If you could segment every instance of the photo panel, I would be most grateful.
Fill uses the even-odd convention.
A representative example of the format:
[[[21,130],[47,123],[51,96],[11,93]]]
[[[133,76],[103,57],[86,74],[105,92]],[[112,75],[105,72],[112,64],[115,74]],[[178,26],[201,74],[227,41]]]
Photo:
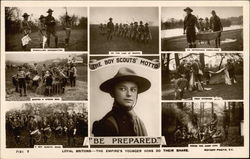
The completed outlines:
[[[243,79],[244,75],[243,54],[241,53],[210,53],[204,52],[202,53],[164,53],[161,55],[162,69],[162,100],[192,100],[196,98],[216,98],[226,100],[243,100],[244,87],[244,83]]]
[[[218,148],[223,147],[244,147],[244,131],[244,106],[243,102],[210,101],[204,102],[194,101],[196,102],[180,102],[162,103],[162,134],[165,138],[167,147],[183,147],[210,148],[208,151],[212,151]]]
[[[90,56],[90,85],[91,89],[90,94],[90,128],[91,132],[90,136],[115,137],[144,137],[142,136],[156,137],[160,137],[160,107],[157,106],[160,104],[160,92],[158,91],[160,88],[160,69],[159,56],[145,56],[141,57],[137,56],[115,56],[111,57],[101,56]]]
[[[90,54],[110,54],[111,52],[130,51],[135,51],[141,54],[159,54],[159,12],[157,7],[91,7],[90,10]]]
[[[5,126],[6,138],[6,148],[68,148],[87,147],[87,145],[83,145],[84,138],[88,136],[88,112],[87,103],[10,103],[6,109],[5,118],[6,128]]]
[[[32,7],[28,6],[26,7],[5,7],[5,51],[13,51],[17,52],[22,51],[28,51],[50,49],[58,49],[66,51],[87,51],[88,41],[88,35],[87,30],[88,22],[87,11],[87,7],[46,7]]]
[[[212,7],[208,6],[190,6],[192,7],[184,6],[180,6],[176,7],[161,7],[161,37],[162,51],[185,51],[186,48],[218,48],[224,51],[243,51],[243,7],[235,6],[216,6]]]
[[[31,101],[46,100],[79,101],[88,100],[88,83],[87,81],[88,77],[87,58],[87,54],[75,53],[63,53],[65,54],[57,53],[20,53],[16,54],[6,54],[5,69],[5,85],[6,93],[5,97],[6,101]]]

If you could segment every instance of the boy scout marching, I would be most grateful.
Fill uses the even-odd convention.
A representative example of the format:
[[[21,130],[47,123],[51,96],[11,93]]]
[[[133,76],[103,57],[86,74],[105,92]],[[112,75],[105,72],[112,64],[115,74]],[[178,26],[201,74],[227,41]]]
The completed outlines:
[[[38,31],[40,42],[40,47],[42,48],[49,47],[47,48],[51,47],[51,36],[53,36],[54,40],[54,47],[57,48],[58,46],[58,41],[59,41],[57,33],[57,24],[56,20],[53,15],[54,10],[50,9],[48,9],[47,12],[48,16],[40,15],[38,24],[37,29],[38,27]],[[30,15],[24,12],[23,17],[24,18],[21,23],[20,29],[22,33],[22,38],[21,40],[22,44],[22,48],[25,52],[26,51],[28,50],[28,46],[30,41],[32,42],[32,37],[31,39],[30,35],[32,32],[31,28],[31,24],[28,20],[28,19]],[[71,30],[72,24],[72,20],[68,13],[66,9],[66,13],[63,20],[62,25],[63,23],[63,28],[65,31],[65,40],[64,38],[65,44],[65,48],[69,47],[70,41]]]
[[[189,49],[190,48],[196,48],[196,30],[198,30],[198,32],[209,31],[215,32],[219,32],[218,36],[215,40],[215,47],[218,48],[220,47],[220,41],[221,33],[223,30],[223,29],[220,18],[218,16],[214,10],[211,11],[212,17],[211,15],[210,22],[206,16],[205,21],[204,23],[203,18],[199,18],[199,22],[197,19],[197,17],[192,14],[193,10],[190,8],[188,7],[183,10],[187,13],[185,14],[187,14],[184,20],[184,32],[182,33],[186,34],[186,37]],[[207,41],[208,45],[210,45],[210,41]]]
[[[140,23],[138,26],[138,22],[132,22],[128,24],[124,23],[125,24],[119,23],[121,24],[116,23],[115,25],[113,22],[113,18],[109,18],[109,22],[105,25],[106,24],[101,23],[99,27],[100,31],[100,33],[103,37],[105,35],[107,36],[107,40],[110,41],[112,40],[114,36],[118,38],[122,38],[134,41],[139,43],[143,43],[145,44],[149,43],[152,39],[152,36],[150,28],[148,23],[145,23],[144,25],[143,21],[140,21]]]

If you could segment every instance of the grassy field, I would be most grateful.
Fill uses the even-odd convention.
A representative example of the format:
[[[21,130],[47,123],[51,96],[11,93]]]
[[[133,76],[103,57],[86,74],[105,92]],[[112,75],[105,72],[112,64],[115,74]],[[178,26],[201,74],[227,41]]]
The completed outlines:
[[[86,29],[82,30],[73,30],[72,28],[71,33],[69,46],[64,50],[67,51],[87,51],[87,31]],[[22,35],[23,34],[7,34],[6,37],[6,51],[22,51],[21,41]],[[39,33],[37,32],[31,33],[30,38],[32,39],[29,45],[29,49],[32,48],[40,48],[40,40]],[[59,30],[61,31],[57,31],[58,39],[58,48],[64,48],[65,42],[65,38],[66,34],[64,30]],[[53,48],[55,47],[55,41],[53,36],[51,34],[50,43],[50,47]]]
[[[193,97],[221,97],[225,100],[242,99],[243,99],[243,77],[242,75],[236,77],[237,81],[237,83],[230,86],[224,84],[206,85],[205,88],[212,88],[211,90],[203,91],[202,92],[196,91],[188,92],[190,91],[185,91],[183,98],[186,99],[190,99]],[[162,99],[165,100],[173,100],[174,98],[174,84],[172,83],[170,84],[163,84],[162,89]]]
[[[65,89],[65,93],[60,95],[53,95],[53,97],[61,97],[63,101],[64,100],[68,101],[69,100],[87,100],[88,95],[87,80],[87,67],[79,66],[77,68],[77,74],[78,74],[76,82],[76,87],[70,87],[70,85],[67,85]],[[19,93],[15,92],[15,89],[12,83],[12,79],[10,78],[18,71],[15,69],[11,70],[6,70],[6,89],[8,93],[6,95],[6,100],[9,101],[23,101],[30,100],[31,97],[44,97],[44,95],[38,94],[33,90],[29,89],[27,89],[27,97],[21,97],[20,98]]]
[[[236,39],[236,41],[234,42],[227,43],[221,44],[221,47],[222,51],[242,51],[243,49],[243,30],[241,29],[237,30],[235,30],[222,32],[221,38],[221,42],[222,41],[226,39]],[[184,36],[170,38],[166,39],[161,39],[162,47],[162,51],[185,51],[185,48],[189,47],[187,45],[186,36],[182,35]],[[206,44],[199,44],[196,40],[197,48],[215,48],[215,40],[211,41],[210,40],[210,45]]]
[[[98,25],[90,25],[90,53],[93,54],[108,54],[110,50],[111,51],[142,51],[143,54],[158,54],[159,52],[159,34],[158,27],[151,27],[152,36],[153,40],[147,44],[139,43],[136,42],[131,40],[120,37],[113,37],[112,41],[106,41],[107,37],[100,34],[99,31]]]

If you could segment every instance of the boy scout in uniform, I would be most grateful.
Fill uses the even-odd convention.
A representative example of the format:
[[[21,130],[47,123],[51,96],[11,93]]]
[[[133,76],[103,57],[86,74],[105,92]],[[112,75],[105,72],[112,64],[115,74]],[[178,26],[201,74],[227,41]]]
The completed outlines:
[[[132,70],[122,66],[114,77],[104,82],[100,85],[100,89],[104,92],[109,93],[114,100],[113,106],[111,111],[106,114],[102,119],[93,123],[93,131],[94,136],[147,136],[147,132],[143,122],[136,114],[134,110],[138,98],[138,94],[143,93],[151,87],[151,84],[149,80],[143,77],[139,76]]]
[[[107,40],[112,40],[114,29],[114,25],[112,21],[112,18],[109,18],[109,22],[107,24]]]
[[[210,19],[210,28],[214,31],[212,32],[220,31],[224,30],[223,29],[220,19],[216,14],[216,13],[213,9],[211,13],[212,15],[212,17]],[[220,42],[221,32],[220,32],[218,38],[217,37],[215,41],[216,45],[216,48],[220,47]]]
[[[55,40],[55,47],[59,46],[58,45],[58,36],[57,36],[55,28],[56,24],[55,18],[52,16],[53,11],[54,10],[50,9],[47,11],[48,15],[46,18],[47,32],[47,43],[49,48],[50,46],[50,35],[52,34],[54,36]]]
[[[193,11],[191,8],[188,7],[183,10],[187,13],[187,14],[184,20],[184,34],[186,34],[187,41],[188,43],[188,47],[191,48],[195,48],[196,46],[196,42],[195,44],[196,38],[196,32],[195,27],[199,28],[198,22],[196,17],[190,13]]]
[[[31,32],[31,28],[30,24],[28,20],[29,15],[26,13],[25,13],[21,16],[25,19],[21,22],[20,27],[20,29],[23,35],[23,37],[30,34]],[[26,51],[27,51],[27,46],[28,44],[24,45],[22,45],[23,50]]]
[[[69,44],[70,37],[71,31],[71,18],[72,17],[68,16],[67,11],[66,13],[64,25],[64,27],[66,35],[65,42],[65,46],[66,48]]]
[[[41,15],[39,19],[39,21],[40,21],[38,26],[40,38],[40,47],[43,48],[44,48],[45,44],[44,39],[45,36],[46,38],[46,32],[47,28],[45,23],[46,21],[46,17],[42,15]]]
[[[28,123],[28,129],[30,136],[30,147],[33,148],[35,144],[35,141],[33,132],[38,129],[38,125],[36,121],[33,119],[35,119],[34,115],[30,115],[30,117],[29,115],[30,119]]]
[[[22,92],[22,88],[24,92],[24,97],[25,96],[27,96],[26,93],[26,86],[25,73],[24,69],[26,68],[20,66],[17,73],[18,84],[19,88],[20,96],[22,96],[23,95]]]

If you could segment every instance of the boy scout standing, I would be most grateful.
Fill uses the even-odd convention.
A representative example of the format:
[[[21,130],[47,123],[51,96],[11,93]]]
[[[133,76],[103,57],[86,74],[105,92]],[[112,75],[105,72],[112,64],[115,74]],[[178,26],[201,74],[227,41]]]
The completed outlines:
[[[112,78],[104,82],[100,85],[100,89],[104,92],[109,93],[114,100],[113,106],[111,111],[105,115],[102,119],[93,123],[93,131],[92,131],[95,136],[147,136],[147,132],[143,122],[136,114],[134,110],[138,98],[138,94],[142,93],[148,90],[151,86],[151,82],[147,79],[143,77],[139,76],[130,68],[123,67],[118,70],[116,75]]]
[[[217,16],[215,11],[213,9],[211,13],[212,15],[212,17],[210,19],[210,28],[214,31],[212,32],[220,31],[219,34],[220,35],[216,38],[215,42],[216,44],[216,48],[220,47],[220,42],[221,32],[223,29],[220,18]]]
[[[24,68],[25,70],[25,68],[20,66],[18,70],[17,75],[18,82],[20,95],[21,96],[23,95],[22,92],[22,88],[24,92],[24,97],[25,96],[27,96],[26,93],[26,88],[25,73]]]
[[[24,37],[30,34],[31,32],[31,28],[30,24],[28,20],[29,15],[26,13],[24,13],[22,17],[25,19],[21,22],[20,27],[20,29],[23,35],[23,37]],[[22,47],[24,51],[27,51],[27,45],[29,44],[22,44]]]
[[[55,18],[52,16],[53,11],[54,10],[50,9],[47,11],[48,15],[46,18],[47,32],[47,43],[49,48],[50,46],[50,35],[52,34],[54,36],[55,40],[55,47],[59,46],[58,45],[58,36],[57,36],[55,28],[56,24]]]
[[[47,39],[46,36],[46,32],[47,28],[45,23],[46,21],[46,17],[42,15],[41,15],[39,19],[39,21],[40,21],[38,26],[39,30],[40,40],[40,47],[43,48],[45,47],[45,39]]]
[[[72,17],[68,16],[67,11],[66,13],[64,25],[65,32],[66,34],[65,42],[65,46],[66,48],[69,44],[70,37],[71,31],[71,27],[72,21],[71,23],[71,18]]]
[[[188,43],[188,47],[191,48],[195,48],[196,46],[196,42],[195,44],[196,38],[196,32],[195,27],[199,28],[197,18],[193,15],[191,13],[193,10],[190,8],[188,7],[183,10],[187,13],[185,14],[187,14],[184,20],[184,34],[186,34],[187,41]]]
[[[114,29],[114,25],[112,21],[112,18],[109,18],[109,22],[107,24],[107,40],[112,40]]]

